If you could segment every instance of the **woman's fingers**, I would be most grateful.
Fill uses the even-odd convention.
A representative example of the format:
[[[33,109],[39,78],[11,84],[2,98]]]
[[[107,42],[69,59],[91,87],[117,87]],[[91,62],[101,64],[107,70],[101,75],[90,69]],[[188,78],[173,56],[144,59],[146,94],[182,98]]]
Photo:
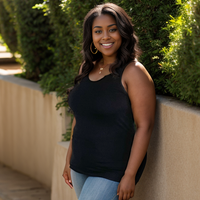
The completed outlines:
[[[134,195],[134,192],[132,192],[130,196],[131,199]]]
[[[68,175],[69,181],[72,185],[71,173],[71,169],[69,167],[68,171]]]
[[[123,196],[123,200],[129,200],[126,193],[124,193]]]
[[[117,191],[117,195],[119,196],[119,200],[128,200],[134,196],[134,192],[129,193],[131,192],[122,192],[124,191],[120,190],[120,186],[119,184]]]
[[[117,195],[119,195],[119,200],[128,200],[133,197],[133,195],[132,197],[130,193],[125,193],[121,192]]]
[[[119,200],[127,200],[125,199],[126,195],[121,189],[120,187],[121,185],[120,183],[118,186],[117,193],[118,197],[119,195]]]
[[[66,170],[66,168],[63,173],[63,176],[67,185],[72,189],[73,187],[71,178],[70,169]]]
[[[122,200],[124,200],[122,198],[122,196],[123,198],[122,193],[118,193],[119,198],[117,199]]]
[[[65,181],[68,186],[72,189],[73,187],[71,180],[68,180],[70,179],[65,176],[64,177]]]
[[[73,187],[71,176],[71,170],[69,170],[68,173],[68,178],[69,182],[72,187],[71,188]]]
[[[65,180],[65,181],[70,188],[72,189],[73,188],[72,183],[69,182],[69,180]]]
[[[119,195],[120,187],[120,183],[119,183],[117,191],[117,195]]]

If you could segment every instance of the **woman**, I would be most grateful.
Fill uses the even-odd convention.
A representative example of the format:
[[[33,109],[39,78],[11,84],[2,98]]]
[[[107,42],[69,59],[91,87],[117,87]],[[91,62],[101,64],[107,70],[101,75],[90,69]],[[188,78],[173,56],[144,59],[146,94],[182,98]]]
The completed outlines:
[[[72,129],[73,135],[71,139],[66,159],[66,163],[63,174],[65,181],[71,188],[74,187],[79,200],[127,200],[134,196],[135,186],[139,180],[145,166],[146,160],[146,153],[154,123],[155,107],[155,93],[153,81],[143,65],[137,61],[139,51],[137,47],[137,41],[130,18],[122,8],[112,3],[105,3],[107,4],[98,5],[87,14],[84,21],[83,52],[84,61],[81,66],[79,74],[75,79],[75,85],[69,95],[69,104],[74,114],[74,119],[72,125]],[[135,130],[134,121],[137,128]]]

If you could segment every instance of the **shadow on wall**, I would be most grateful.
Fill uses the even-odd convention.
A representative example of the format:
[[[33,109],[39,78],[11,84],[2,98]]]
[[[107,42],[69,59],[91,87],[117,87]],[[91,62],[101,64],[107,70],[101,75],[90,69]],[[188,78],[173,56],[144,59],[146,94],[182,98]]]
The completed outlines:
[[[164,169],[160,169],[159,163],[162,162],[162,158],[163,158],[161,149],[163,149],[161,145],[163,145],[162,140],[162,138],[160,134],[160,119],[161,113],[160,104],[157,103],[156,109],[156,113],[155,124],[153,132],[151,138],[147,154],[147,163],[143,174],[139,182],[136,187],[135,195],[133,199],[136,200],[142,200],[153,199],[158,195],[157,192],[158,188],[154,186],[157,185],[162,185],[163,188],[163,186],[165,178],[161,178],[161,176],[164,176]],[[165,196],[164,194],[163,192],[163,196]]]

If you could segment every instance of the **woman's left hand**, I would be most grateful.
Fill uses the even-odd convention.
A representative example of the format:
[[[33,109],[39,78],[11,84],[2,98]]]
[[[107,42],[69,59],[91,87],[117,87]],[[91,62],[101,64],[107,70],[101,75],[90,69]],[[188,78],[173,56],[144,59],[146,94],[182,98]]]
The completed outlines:
[[[125,174],[122,178],[118,186],[117,193],[118,197],[119,195],[119,200],[128,200],[134,196],[135,186],[135,177],[130,176]]]

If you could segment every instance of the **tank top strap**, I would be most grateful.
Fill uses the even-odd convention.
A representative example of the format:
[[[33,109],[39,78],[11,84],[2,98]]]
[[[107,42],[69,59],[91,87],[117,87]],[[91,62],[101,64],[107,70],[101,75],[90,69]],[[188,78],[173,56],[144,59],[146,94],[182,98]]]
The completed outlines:
[[[120,66],[120,67],[116,69],[116,71],[119,75],[120,79],[122,78],[122,75],[125,69],[128,64],[123,65],[125,66]]]

